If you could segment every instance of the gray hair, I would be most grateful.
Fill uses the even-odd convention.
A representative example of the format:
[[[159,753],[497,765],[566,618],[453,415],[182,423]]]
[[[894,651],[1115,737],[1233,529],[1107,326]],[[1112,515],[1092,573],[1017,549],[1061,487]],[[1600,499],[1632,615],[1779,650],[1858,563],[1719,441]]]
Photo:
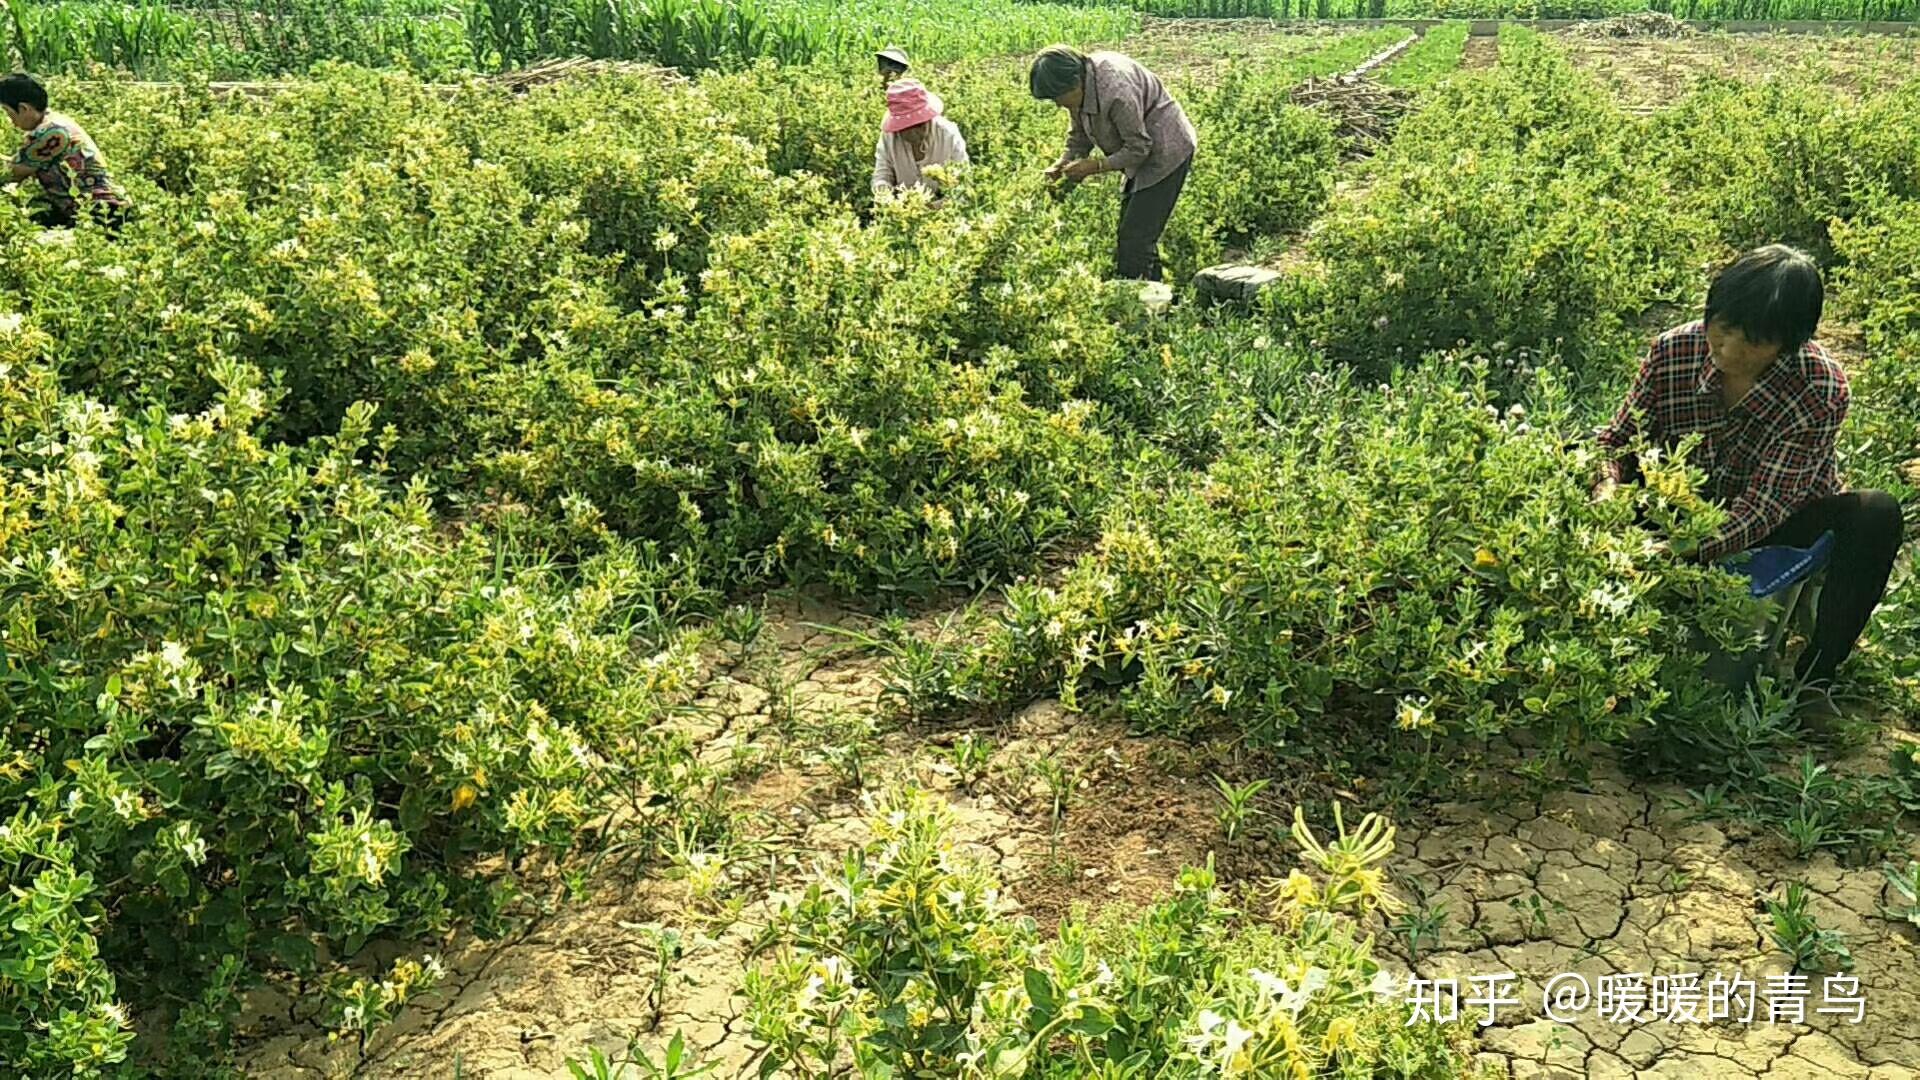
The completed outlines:
[[[1029,88],[1034,98],[1044,100],[1053,100],[1080,85],[1088,59],[1086,55],[1068,46],[1056,45],[1047,48],[1037,55],[1032,64],[1029,75]]]

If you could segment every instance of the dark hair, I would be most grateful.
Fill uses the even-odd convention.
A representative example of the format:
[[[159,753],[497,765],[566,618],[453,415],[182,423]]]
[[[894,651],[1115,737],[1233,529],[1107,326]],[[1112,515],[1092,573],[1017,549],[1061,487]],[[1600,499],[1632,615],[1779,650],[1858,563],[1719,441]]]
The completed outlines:
[[[1029,89],[1034,98],[1042,100],[1054,100],[1082,83],[1088,58],[1079,51],[1065,45],[1054,45],[1040,52],[1031,64],[1029,75]]]
[[[1747,252],[1725,267],[1711,284],[1706,301],[1706,319],[1740,331],[1753,343],[1778,345],[1783,355],[1793,355],[1814,336],[1823,313],[1824,287],[1818,265],[1809,255],[1786,245],[1773,244]]]
[[[0,79],[0,103],[10,108],[16,108],[25,105],[42,112],[48,109],[48,96],[44,86],[31,76],[23,73],[14,73]]]

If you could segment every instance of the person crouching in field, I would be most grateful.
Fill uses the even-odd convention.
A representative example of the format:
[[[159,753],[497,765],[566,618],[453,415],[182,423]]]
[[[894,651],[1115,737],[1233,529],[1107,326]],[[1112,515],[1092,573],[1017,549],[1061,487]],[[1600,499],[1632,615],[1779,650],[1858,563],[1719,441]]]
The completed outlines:
[[[1618,453],[1639,434],[1666,451],[1697,432],[1704,440],[1691,460],[1705,467],[1712,495],[1727,503],[1731,517],[1718,536],[1689,556],[1713,561],[1759,546],[1810,547],[1829,529],[1836,536],[1811,642],[1798,661],[1802,713],[1819,723],[1839,715],[1829,695],[1833,675],[1850,654],[1884,593],[1904,531],[1900,506],[1887,492],[1842,489],[1834,449],[1851,400],[1846,374],[1814,338],[1822,313],[1825,293],[1818,265],[1804,253],[1778,244],[1745,253],[1721,271],[1709,287],[1704,319],[1672,329],[1655,341],[1616,417],[1597,436],[1610,452],[1595,494],[1606,498],[1619,483],[1637,480],[1638,462]]]
[[[940,185],[922,172],[932,166],[958,166],[969,162],[967,147],[958,127],[943,115],[943,102],[915,80],[900,80],[889,85],[887,93],[887,111],[877,146],[871,187],[876,197],[918,186],[937,199]]]
[[[71,228],[77,221],[83,199],[89,211],[110,230],[117,230],[124,220],[128,205],[125,194],[113,181],[98,149],[82,127],[65,115],[49,111],[49,98],[43,85],[29,75],[15,73],[0,80],[0,106],[14,125],[27,135],[11,166],[10,181],[39,180],[44,205],[32,214],[36,223],[46,227]]]
[[[1028,76],[1032,96],[1069,110],[1072,117],[1065,154],[1047,170],[1047,179],[1073,186],[1096,174],[1118,172],[1126,177],[1116,249],[1115,275],[1123,280],[1160,280],[1159,242],[1185,184],[1197,145],[1195,129],[1158,78],[1131,58],[1110,51],[1084,54],[1065,46],[1052,46],[1038,54]],[[1089,156],[1096,145],[1105,156],[1097,159]]]

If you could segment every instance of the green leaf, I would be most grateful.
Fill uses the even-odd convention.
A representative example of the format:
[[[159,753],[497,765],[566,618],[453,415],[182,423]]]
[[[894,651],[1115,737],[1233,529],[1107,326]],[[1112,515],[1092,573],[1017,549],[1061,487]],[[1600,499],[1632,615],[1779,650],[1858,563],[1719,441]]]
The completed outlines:
[[[429,811],[426,801],[427,796],[422,786],[412,786],[407,789],[400,799],[398,810],[398,818],[401,829],[410,834],[422,831],[429,820]]]
[[[1113,1021],[1104,1011],[1090,1010],[1076,1019],[1070,1026],[1070,1030],[1091,1038],[1100,1038],[1114,1027]]]
[[[173,899],[184,899],[190,891],[190,880],[184,868],[176,864],[166,867],[157,874],[158,883],[166,894]]]
[[[666,1049],[664,1057],[666,1071],[670,1074],[677,1072],[683,1059],[685,1049],[683,1032],[676,1030]]]
[[[994,1055],[989,1064],[990,1074],[995,1077],[1010,1078],[1021,1076],[1025,1072],[1027,1053],[1025,1047],[1016,1045],[1008,1048]]]
[[[282,934],[275,937],[271,945],[271,953],[286,966],[296,972],[301,973],[311,971],[316,959],[316,951],[312,941],[303,935],[291,934]]]
[[[1036,1010],[1049,1014],[1055,1013],[1054,992],[1051,980],[1047,974],[1035,968],[1029,967],[1023,972],[1023,981],[1030,1000]]]

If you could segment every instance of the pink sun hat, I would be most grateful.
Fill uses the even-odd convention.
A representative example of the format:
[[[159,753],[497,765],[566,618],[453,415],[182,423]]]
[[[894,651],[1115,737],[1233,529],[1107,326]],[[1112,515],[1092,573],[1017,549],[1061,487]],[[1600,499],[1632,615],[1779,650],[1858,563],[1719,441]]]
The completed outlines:
[[[887,88],[887,102],[888,114],[883,122],[883,132],[893,134],[932,120],[943,114],[943,104],[938,96],[928,91],[917,80],[903,79],[890,84]]]

